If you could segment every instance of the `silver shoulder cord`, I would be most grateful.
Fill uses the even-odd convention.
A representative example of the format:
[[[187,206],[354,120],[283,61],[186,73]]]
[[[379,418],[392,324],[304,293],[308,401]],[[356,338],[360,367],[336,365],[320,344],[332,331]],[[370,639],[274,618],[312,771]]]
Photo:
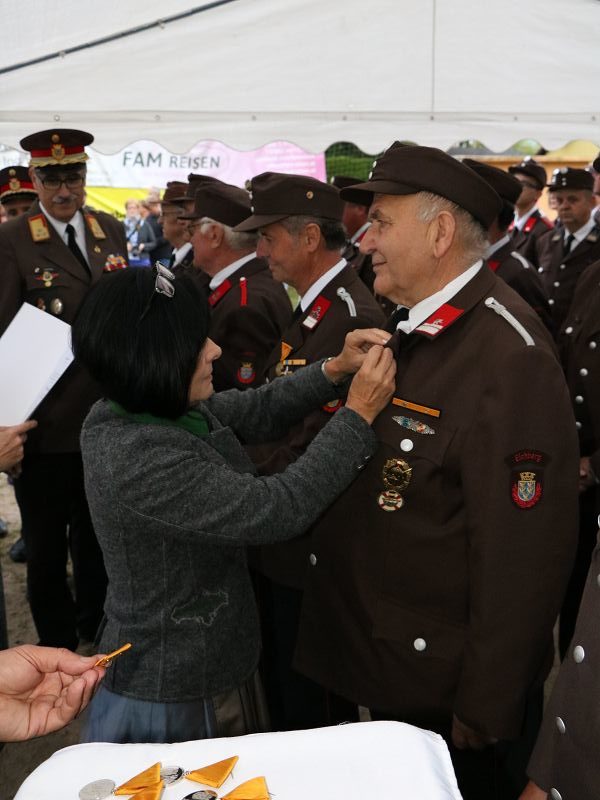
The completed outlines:
[[[356,307],[354,302],[351,296],[348,292],[344,287],[339,287],[337,290],[337,294],[340,298],[343,301],[347,304],[350,316],[355,317],[357,316]]]
[[[505,306],[500,303],[493,297],[488,297],[484,302],[486,307],[490,308],[505,319],[523,339],[527,346],[535,346],[534,340],[522,324],[507,310]]]

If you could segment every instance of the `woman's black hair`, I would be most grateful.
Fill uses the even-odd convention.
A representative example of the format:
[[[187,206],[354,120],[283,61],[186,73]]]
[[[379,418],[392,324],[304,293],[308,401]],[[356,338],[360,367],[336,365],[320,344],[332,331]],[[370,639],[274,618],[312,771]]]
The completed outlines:
[[[206,295],[190,276],[175,277],[173,298],[155,291],[156,271],[146,268],[129,268],[107,274],[89,291],[79,308],[72,326],[72,346],[75,357],[100,385],[105,395],[132,413],[146,413],[174,419],[185,413],[189,405],[188,392],[199,354],[207,338],[210,316]]]

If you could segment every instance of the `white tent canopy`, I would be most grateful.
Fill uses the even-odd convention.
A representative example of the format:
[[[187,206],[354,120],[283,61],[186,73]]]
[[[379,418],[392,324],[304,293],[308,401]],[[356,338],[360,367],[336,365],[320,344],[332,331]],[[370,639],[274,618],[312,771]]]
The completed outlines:
[[[214,139],[244,151],[278,140],[291,141],[315,153],[338,141],[351,141],[370,154],[381,150],[397,137],[447,149],[458,140],[477,139],[495,151],[504,150],[521,138],[533,138],[551,150],[577,138],[600,142],[600,61],[598,54],[600,27],[599,0],[349,0],[222,0],[202,10],[130,35],[109,39],[113,35],[198,8],[191,0],[101,0],[64,0],[58,5],[37,0],[4,0],[2,7],[3,45],[0,54],[0,144],[15,146],[26,133],[54,126],[77,127],[93,131],[99,151],[113,153],[137,140],[152,139],[176,154],[186,152],[198,141]],[[105,38],[109,41],[58,57],[2,72],[15,65]]]

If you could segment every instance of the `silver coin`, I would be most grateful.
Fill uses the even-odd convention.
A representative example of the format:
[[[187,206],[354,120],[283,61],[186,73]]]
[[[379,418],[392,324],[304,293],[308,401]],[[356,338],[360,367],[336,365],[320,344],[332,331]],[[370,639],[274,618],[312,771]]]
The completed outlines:
[[[104,800],[110,797],[116,785],[115,782],[109,779],[101,779],[89,783],[80,789],[79,794],[80,800]]]
[[[217,793],[211,790],[199,790],[185,796],[182,800],[214,800],[218,797]]]
[[[160,774],[161,779],[164,781],[165,786],[172,785],[180,781],[184,775],[184,771],[181,767],[175,766],[165,766],[161,767]]]

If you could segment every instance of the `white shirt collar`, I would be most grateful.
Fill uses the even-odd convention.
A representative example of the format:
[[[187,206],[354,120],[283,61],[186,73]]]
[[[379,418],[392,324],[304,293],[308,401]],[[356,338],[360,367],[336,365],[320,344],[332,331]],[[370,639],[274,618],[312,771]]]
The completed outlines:
[[[210,290],[213,291],[217,288],[228,278],[232,275],[245,264],[256,257],[256,252],[252,252],[235,261],[215,274],[211,279],[209,285]]]
[[[531,209],[522,216],[518,217],[518,213],[515,208],[514,227],[522,231],[529,218],[539,209],[535,204]]]
[[[506,244],[510,242],[510,236],[511,235],[507,234],[496,242],[490,245],[487,250],[485,256],[486,259],[489,259],[496,251],[500,249]]]
[[[364,234],[370,226],[370,221],[368,221],[362,226],[351,236],[350,241],[353,244],[360,240]]]
[[[177,266],[185,257],[192,248],[191,242],[187,242],[179,248],[174,248],[173,251],[174,259],[173,266]]]
[[[573,235],[577,243],[578,244],[584,240],[589,234],[595,226],[595,220],[593,215],[591,215],[587,223],[579,229],[573,233]],[[565,242],[570,234],[565,227],[564,238]],[[571,251],[576,245],[572,244],[571,243]]]
[[[325,287],[346,265],[347,261],[343,258],[332,267],[318,279],[312,285],[301,298],[300,303],[300,307],[304,313],[319,295]]]
[[[51,215],[40,201],[40,207],[43,213],[65,244],[69,245],[66,230],[67,225],[71,224],[74,228],[76,243],[86,259],[89,263],[85,235],[85,229],[83,215],[79,209],[68,222],[59,221]]]
[[[418,303],[409,310],[409,319],[398,323],[397,329],[409,333],[424,322],[424,321],[459,292],[468,282],[474,278],[484,263],[480,260],[447,284],[439,291]]]

